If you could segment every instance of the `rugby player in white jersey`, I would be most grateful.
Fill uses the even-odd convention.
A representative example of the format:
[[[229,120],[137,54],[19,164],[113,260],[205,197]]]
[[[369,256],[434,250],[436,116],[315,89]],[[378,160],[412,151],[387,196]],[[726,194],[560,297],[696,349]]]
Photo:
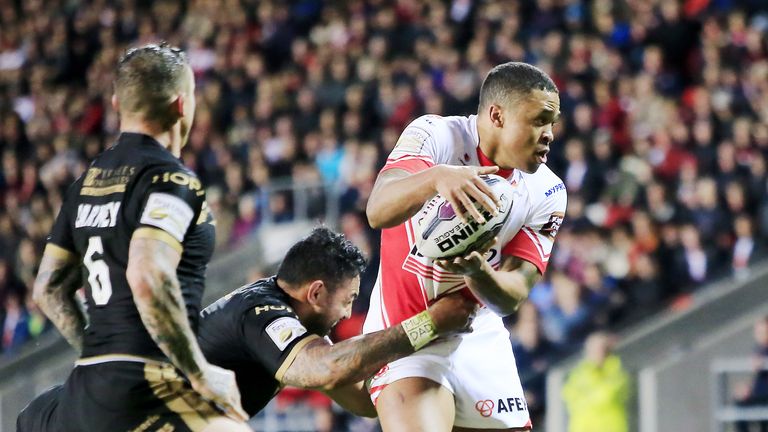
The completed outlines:
[[[555,84],[543,71],[524,63],[509,62],[492,68],[481,87],[478,114],[467,117],[426,115],[415,120],[403,132],[376,181],[367,209],[369,224],[382,230],[380,271],[364,327],[366,333],[393,326],[427,308],[430,303],[447,292],[463,290],[483,305],[472,325],[473,332],[436,342],[409,356],[386,365],[370,382],[370,391],[384,431],[415,431],[530,430],[532,426],[502,316],[514,312],[543,274],[566,207],[566,192],[562,181],[544,164],[553,138],[553,124],[558,120],[560,100]],[[511,213],[496,239],[464,257],[436,261],[420,255],[416,249],[412,219],[425,202],[438,193],[447,198],[460,215],[483,222],[483,215],[470,203],[476,199],[490,212],[496,212],[496,200],[479,175],[494,173],[507,179],[515,188]]]

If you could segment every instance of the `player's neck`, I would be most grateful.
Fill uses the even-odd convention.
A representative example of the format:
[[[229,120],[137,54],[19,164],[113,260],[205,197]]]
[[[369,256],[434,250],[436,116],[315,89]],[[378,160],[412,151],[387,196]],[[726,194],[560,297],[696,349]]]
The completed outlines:
[[[180,157],[181,143],[181,138],[176,126],[168,130],[164,130],[153,123],[131,117],[125,116],[120,119],[120,132],[135,133],[143,134],[151,137],[159,143],[163,147],[170,151],[176,157]]]
[[[493,144],[495,141],[493,134],[493,126],[481,120],[478,115],[477,122],[477,126],[479,141],[478,146],[483,155],[485,155],[490,161],[495,161],[497,151],[497,147]]]
[[[299,318],[301,320],[309,307],[303,299],[306,295],[305,291],[300,288],[292,286],[292,285],[280,279],[276,280],[277,285],[289,298],[289,302]]]

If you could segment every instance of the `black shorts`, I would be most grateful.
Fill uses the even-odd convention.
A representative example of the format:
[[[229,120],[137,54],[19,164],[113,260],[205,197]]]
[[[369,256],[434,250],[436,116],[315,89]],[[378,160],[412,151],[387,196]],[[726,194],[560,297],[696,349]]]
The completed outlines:
[[[114,360],[117,356],[101,356],[80,360],[64,384],[51,389],[34,400],[21,412],[17,420],[17,432],[165,432],[200,431],[211,421],[225,416],[220,410],[193,391],[188,381],[170,364],[151,361]],[[124,359],[128,356],[119,356]]]

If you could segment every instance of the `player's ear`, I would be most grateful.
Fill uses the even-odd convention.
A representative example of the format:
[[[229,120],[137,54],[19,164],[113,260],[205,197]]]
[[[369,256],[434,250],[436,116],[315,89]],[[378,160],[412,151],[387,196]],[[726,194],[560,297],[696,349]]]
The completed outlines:
[[[171,112],[174,118],[178,119],[184,117],[184,109],[185,99],[183,94],[178,94],[175,99],[171,103],[171,107],[170,105]]]
[[[113,108],[116,112],[119,112],[119,102],[116,94],[113,94],[111,98],[111,104]]]
[[[502,128],[504,121],[503,114],[500,106],[496,104],[491,104],[489,108],[489,115],[492,123],[494,127]]]
[[[323,280],[315,280],[310,283],[307,292],[307,302],[311,305],[316,305],[319,301],[322,296],[325,286]]]

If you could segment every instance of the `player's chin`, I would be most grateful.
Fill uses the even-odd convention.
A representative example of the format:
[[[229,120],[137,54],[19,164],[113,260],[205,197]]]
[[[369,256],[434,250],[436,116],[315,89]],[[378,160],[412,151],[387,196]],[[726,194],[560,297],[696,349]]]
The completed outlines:
[[[528,163],[525,167],[520,168],[522,171],[528,174],[532,174],[536,172],[542,164],[542,162],[538,161],[533,161]]]

